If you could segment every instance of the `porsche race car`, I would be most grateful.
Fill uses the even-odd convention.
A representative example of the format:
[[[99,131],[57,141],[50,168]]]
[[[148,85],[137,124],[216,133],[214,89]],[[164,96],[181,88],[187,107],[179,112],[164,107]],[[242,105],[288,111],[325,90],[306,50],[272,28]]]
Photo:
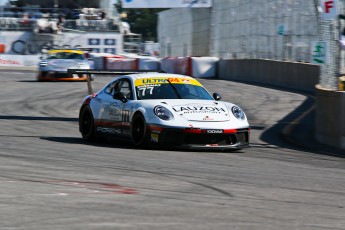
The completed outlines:
[[[38,70],[38,75],[37,77],[38,81],[87,81],[87,75],[73,74],[68,74],[67,70],[72,68],[75,69],[94,69],[94,62],[88,59],[85,52],[79,49],[55,49],[53,50],[49,50],[45,58],[41,59],[39,63]]]
[[[83,138],[88,141],[92,141],[102,137],[113,137],[118,139],[130,141],[136,146],[145,146],[149,145],[193,149],[208,149],[235,150],[249,147],[250,129],[245,113],[239,106],[228,102],[220,101],[221,97],[217,92],[212,95],[194,78],[182,75],[162,73],[134,73],[115,77],[98,92],[85,97],[80,108],[79,119],[79,129]]]

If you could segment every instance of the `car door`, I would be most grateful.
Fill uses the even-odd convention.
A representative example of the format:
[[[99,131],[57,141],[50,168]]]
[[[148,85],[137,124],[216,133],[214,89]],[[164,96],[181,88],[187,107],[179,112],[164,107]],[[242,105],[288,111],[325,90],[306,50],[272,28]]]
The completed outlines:
[[[102,102],[101,113],[102,127],[98,128],[98,132],[111,136],[125,135],[128,134],[129,124],[129,112],[126,108],[126,104],[128,101],[133,99],[133,95],[132,91],[131,82],[128,78],[120,78],[113,82],[110,86],[106,91]]]

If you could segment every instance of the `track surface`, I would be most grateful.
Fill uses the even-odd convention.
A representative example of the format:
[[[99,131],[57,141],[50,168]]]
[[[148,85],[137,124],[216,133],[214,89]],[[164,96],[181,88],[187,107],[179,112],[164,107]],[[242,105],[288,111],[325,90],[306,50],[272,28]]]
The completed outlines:
[[[245,109],[252,127],[251,142],[253,147],[239,152],[216,152],[168,151],[136,149],[127,144],[115,143],[104,143],[88,144],[81,139],[78,129],[77,119],[80,104],[87,91],[85,83],[54,82],[40,83],[35,81],[35,74],[31,72],[0,70],[1,97],[0,106],[0,230],[15,229],[25,230],[90,229],[143,229],[147,230],[176,229],[196,229],[200,230],[209,229],[266,229],[345,229],[345,159],[321,155],[295,148],[283,142],[279,137],[279,130],[304,113],[302,104],[308,99],[303,95],[267,88],[220,80],[200,80],[212,92],[220,92],[225,100],[235,102]],[[99,89],[109,78],[100,76],[93,83],[95,90]]]

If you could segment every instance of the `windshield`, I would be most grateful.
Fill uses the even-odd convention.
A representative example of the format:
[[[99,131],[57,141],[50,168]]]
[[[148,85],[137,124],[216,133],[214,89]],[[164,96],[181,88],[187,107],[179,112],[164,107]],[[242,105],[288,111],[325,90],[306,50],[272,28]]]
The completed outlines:
[[[191,80],[190,84],[180,84],[184,79],[175,78],[174,81],[168,81],[168,79],[154,79],[155,81],[150,80],[145,82],[149,84],[136,84],[136,92],[138,100],[161,99],[196,99],[209,100],[213,100],[212,96],[202,87],[200,83],[193,79],[193,81]],[[160,81],[163,82],[159,84],[154,84]]]

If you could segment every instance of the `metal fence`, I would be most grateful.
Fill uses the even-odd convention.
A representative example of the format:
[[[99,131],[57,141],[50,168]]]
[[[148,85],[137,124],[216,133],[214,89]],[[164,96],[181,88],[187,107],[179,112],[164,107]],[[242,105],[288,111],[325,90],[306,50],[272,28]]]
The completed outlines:
[[[310,41],[314,40],[318,40],[317,19],[315,12],[316,9],[313,1],[299,0],[218,0],[213,3],[214,4],[211,16],[214,25],[216,25],[211,38],[215,44],[211,53],[222,58],[259,58],[289,61],[310,62]]]

